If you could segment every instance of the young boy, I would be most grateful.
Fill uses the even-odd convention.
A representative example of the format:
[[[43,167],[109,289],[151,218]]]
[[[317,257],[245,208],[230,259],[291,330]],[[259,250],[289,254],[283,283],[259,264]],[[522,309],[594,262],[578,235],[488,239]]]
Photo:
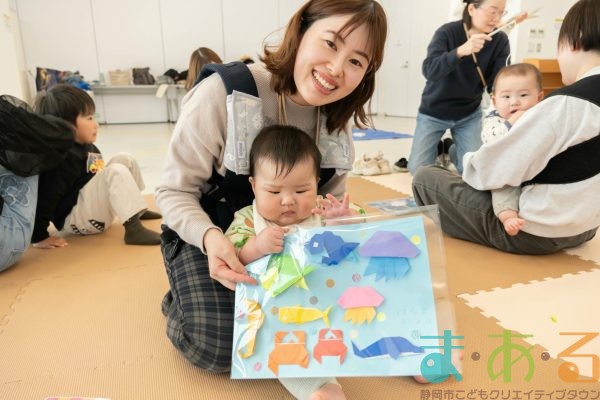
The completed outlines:
[[[226,233],[238,251],[240,262],[246,264],[269,254],[282,252],[284,243],[284,237],[291,224],[309,227],[321,226],[321,218],[332,218],[358,214],[349,207],[349,197],[347,193],[341,202],[328,193],[325,200],[318,201],[317,190],[321,160],[321,155],[315,143],[306,133],[292,126],[273,125],[265,128],[257,135],[252,144],[249,160],[250,164],[250,180],[255,197],[253,204],[236,212],[232,223]],[[334,378],[312,378],[301,379],[287,378],[280,381],[296,398],[308,398],[312,395],[318,398],[345,398],[340,386]]]
[[[507,134],[510,129],[523,114],[527,110],[543,99],[541,76],[540,72],[534,65],[523,63],[506,66],[500,70],[495,80],[492,99],[495,109],[486,116],[483,123],[482,138],[483,143],[490,143]],[[525,220],[519,217],[518,212],[519,199],[521,191],[520,187],[506,187],[492,191],[492,201],[494,211],[502,223],[507,233],[512,236],[516,235],[525,224]]]
[[[71,85],[61,84],[55,86],[45,93],[40,95],[36,101],[35,111],[44,115],[52,115],[63,119],[75,126],[75,144],[67,153],[64,161],[55,168],[40,175],[37,206],[32,241],[34,247],[48,249],[67,245],[67,241],[61,237],[49,235],[47,228],[51,220],[59,231],[83,235],[101,233],[110,226],[116,216],[122,221],[125,228],[125,244],[148,245],[160,245],[160,237],[158,233],[147,229],[141,224],[140,219],[159,219],[162,215],[148,210],[140,192],[144,185],[137,162],[131,155],[123,153],[118,154],[105,164],[99,149],[93,144],[97,138],[98,125],[94,117],[95,107],[93,100],[86,92]]]

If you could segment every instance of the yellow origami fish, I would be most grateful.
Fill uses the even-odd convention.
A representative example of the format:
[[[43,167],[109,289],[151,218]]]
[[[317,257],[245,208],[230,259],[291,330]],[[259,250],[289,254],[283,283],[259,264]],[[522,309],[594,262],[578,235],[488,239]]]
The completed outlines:
[[[301,324],[317,320],[322,318],[326,325],[330,326],[328,315],[332,308],[332,305],[328,307],[324,312],[316,308],[306,308],[299,306],[283,307],[279,308],[279,312],[278,317],[280,322],[285,323],[290,323]]]

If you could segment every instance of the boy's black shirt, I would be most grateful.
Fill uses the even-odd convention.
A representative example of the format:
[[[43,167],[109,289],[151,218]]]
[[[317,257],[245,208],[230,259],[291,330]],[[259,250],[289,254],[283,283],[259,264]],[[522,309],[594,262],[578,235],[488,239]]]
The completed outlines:
[[[38,199],[34,229],[32,235],[32,243],[37,243],[49,237],[47,230],[50,220],[58,230],[63,228],[65,219],[77,202],[79,192],[96,174],[88,171],[88,157],[90,153],[100,154],[100,150],[93,144],[76,144],[68,151],[64,161],[57,167],[41,174],[39,178]]]

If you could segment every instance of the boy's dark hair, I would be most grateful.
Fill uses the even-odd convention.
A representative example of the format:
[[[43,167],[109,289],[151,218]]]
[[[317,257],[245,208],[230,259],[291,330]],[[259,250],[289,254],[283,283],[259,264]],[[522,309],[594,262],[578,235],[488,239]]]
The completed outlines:
[[[531,64],[525,63],[518,63],[503,67],[497,74],[494,81],[493,88],[493,93],[495,93],[497,84],[500,78],[510,75],[517,76],[526,76],[531,74],[535,77],[538,91],[543,91],[542,84],[542,78],[541,73],[537,67]]]
[[[276,176],[286,176],[298,162],[308,159],[313,160],[315,175],[318,179],[320,173],[321,155],[319,150],[313,139],[307,134],[296,127],[283,125],[272,125],[262,129],[254,140],[251,148],[249,160],[250,164],[250,176],[254,176],[256,168],[258,163],[267,160],[272,161],[276,167]]]
[[[264,48],[264,56],[260,58],[272,74],[271,83],[272,88],[278,93],[295,94],[297,90],[293,76],[295,60],[299,46],[304,34],[314,22],[328,17],[344,15],[352,15],[344,27],[338,32],[344,37],[363,24],[366,25],[369,36],[368,40],[371,48],[371,59],[362,81],[352,93],[337,101],[323,106],[324,112],[327,117],[326,126],[329,133],[346,128],[347,123],[354,114],[355,125],[362,127],[369,122],[364,106],[371,98],[375,88],[375,73],[382,64],[387,30],[387,21],[385,12],[380,4],[374,0],[310,0],[305,3],[291,18],[285,31],[284,37],[278,48],[272,51],[267,44]]]
[[[572,6],[567,13],[562,23],[558,38],[558,46],[567,45],[574,50],[592,51],[590,50],[600,51],[600,1],[596,0],[580,0]]]
[[[95,111],[95,105],[93,99],[83,90],[71,85],[65,84],[59,84],[54,86],[46,92],[43,91],[37,96],[34,107],[35,112],[42,115],[52,115],[65,120],[76,126],[76,120],[79,115],[92,115]]]

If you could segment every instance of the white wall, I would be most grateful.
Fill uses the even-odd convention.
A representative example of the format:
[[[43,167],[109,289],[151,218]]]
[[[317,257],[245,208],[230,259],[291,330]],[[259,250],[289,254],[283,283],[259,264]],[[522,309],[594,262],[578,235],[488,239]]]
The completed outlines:
[[[514,62],[521,61],[525,58],[534,58],[549,59],[556,58],[557,48],[557,40],[562,20],[571,6],[577,1],[575,0],[522,0],[522,9],[531,11],[541,7],[538,13],[539,17],[528,20],[524,22],[517,33],[517,38],[519,45],[518,59]]]
[[[255,57],[261,52],[263,41],[277,42],[290,15],[303,4],[304,0],[107,0],[0,0],[4,11],[9,1],[16,2],[19,21],[4,22],[2,33],[19,22],[23,41],[25,66],[33,75],[37,66],[66,70],[79,70],[88,81],[99,79],[100,73],[107,75],[108,70],[148,66],[155,77],[171,67],[180,71],[187,69],[190,53],[199,46],[211,47],[226,61],[234,60],[245,54]],[[461,0],[422,0],[417,2],[406,0],[381,0],[388,13],[389,33],[384,64],[378,78],[377,91],[374,100],[374,110],[392,115],[415,115],[424,82],[420,68],[429,41],[435,29],[464,6]],[[562,17],[575,0],[507,0],[507,9],[511,15],[522,9],[531,10],[542,5],[540,17],[524,22],[510,34],[513,63],[529,57],[555,58],[557,30],[555,20]],[[0,68],[7,69],[9,77],[21,69],[16,51],[2,51],[3,55],[8,52],[7,62],[2,62]],[[7,89],[18,91],[15,79],[7,79],[3,73],[0,78]],[[12,48],[11,41],[3,36],[0,50]],[[536,38],[528,37],[531,30],[535,32]]]
[[[0,95],[7,94],[29,101],[27,94],[27,85],[26,78],[21,73],[24,69],[24,63],[20,38],[17,14],[14,10],[14,5],[8,0],[0,0],[0,53],[2,60],[0,63]]]
[[[304,2],[300,0],[255,0],[251,1],[231,0],[91,0],[15,0],[17,5],[25,51],[26,67],[34,76],[36,67],[44,67],[62,70],[78,70],[88,81],[99,80],[101,73],[107,76],[109,70],[148,67],[153,75],[159,75],[171,68],[181,71],[187,69],[190,56],[195,49],[202,46],[212,48],[226,61],[238,59],[247,53],[256,59],[261,52],[263,40],[268,36],[275,42],[289,16]]]
[[[61,70],[79,71],[88,79],[97,79],[98,73],[98,64],[92,15],[89,2],[84,2],[77,0],[55,0],[51,1],[37,0],[27,0],[23,1],[16,1],[19,18],[26,64],[26,68],[31,76],[35,76],[37,67],[46,67]],[[33,78],[31,82],[32,90],[31,96],[35,94],[35,84]]]
[[[221,0],[204,0],[200,1],[180,0],[160,0],[160,8],[164,56],[164,63],[167,69],[172,68],[180,71],[187,70],[190,56],[194,50],[200,47],[207,47],[213,50],[223,58],[225,52],[222,28],[222,9]]]

